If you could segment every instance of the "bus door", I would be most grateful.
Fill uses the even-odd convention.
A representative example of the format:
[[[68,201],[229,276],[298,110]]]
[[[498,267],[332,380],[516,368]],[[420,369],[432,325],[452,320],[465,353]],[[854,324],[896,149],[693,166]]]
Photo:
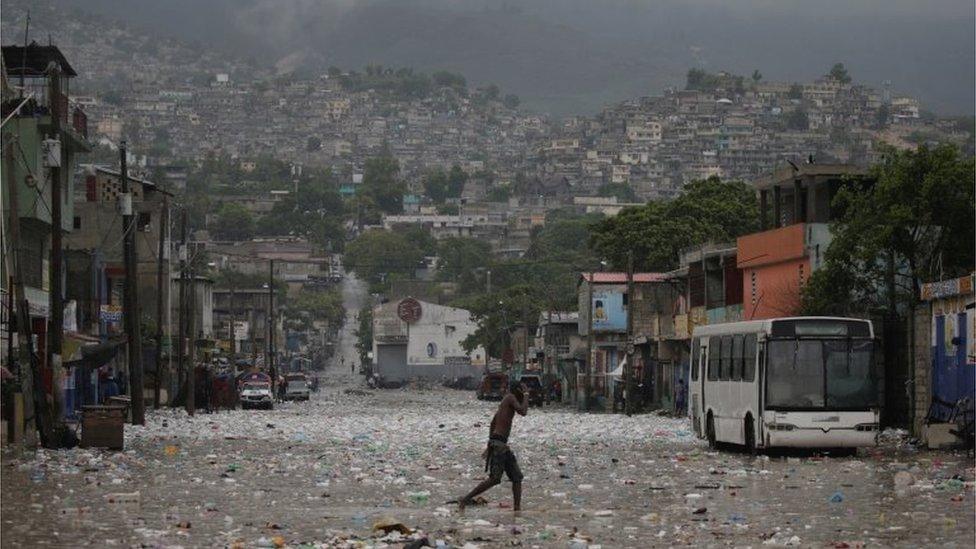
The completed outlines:
[[[692,422],[693,430],[696,436],[700,436],[700,428],[699,423],[700,411],[699,407],[700,395],[700,388],[699,338],[692,338],[691,347],[689,355],[688,395],[689,411],[689,416]]]
[[[766,341],[764,337],[756,342],[756,355],[755,359],[756,379],[756,408],[757,412],[756,421],[756,442],[757,446],[765,446],[765,437],[764,404],[766,384]]]

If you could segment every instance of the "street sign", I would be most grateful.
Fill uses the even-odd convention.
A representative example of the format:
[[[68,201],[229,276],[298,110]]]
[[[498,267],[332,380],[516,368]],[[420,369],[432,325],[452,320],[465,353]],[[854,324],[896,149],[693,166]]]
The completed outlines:
[[[415,323],[422,317],[422,308],[420,302],[413,298],[406,298],[401,300],[397,307],[397,314],[400,319],[408,323]]]

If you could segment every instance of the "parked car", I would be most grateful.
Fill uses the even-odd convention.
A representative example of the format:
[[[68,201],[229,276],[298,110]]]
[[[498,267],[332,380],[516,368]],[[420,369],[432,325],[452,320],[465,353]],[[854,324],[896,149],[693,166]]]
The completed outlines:
[[[508,393],[508,378],[506,374],[502,373],[485,373],[476,391],[476,395],[479,400],[501,400]]]
[[[297,374],[291,373],[285,375],[284,384],[285,382],[284,400],[302,400],[307,401],[310,397],[310,386],[307,377],[303,374]]]
[[[528,400],[530,406],[541,406],[544,404],[545,396],[540,376],[536,375],[522,375],[519,380],[519,381],[525,385],[528,390]]]
[[[271,383],[263,381],[245,381],[241,387],[240,396],[240,400],[242,409],[259,408],[273,409],[273,403],[274,401]]]

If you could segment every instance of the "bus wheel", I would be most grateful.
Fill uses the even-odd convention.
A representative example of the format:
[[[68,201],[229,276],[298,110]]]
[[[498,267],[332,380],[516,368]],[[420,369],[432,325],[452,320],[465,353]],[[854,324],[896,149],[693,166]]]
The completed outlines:
[[[751,415],[747,415],[745,419],[745,449],[751,456],[755,456],[756,454],[755,428],[753,419]]]
[[[717,445],[716,441],[716,437],[713,416],[710,411],[707,416],[706,427],[706,435],[708,443],[710,449],[715,449]]]

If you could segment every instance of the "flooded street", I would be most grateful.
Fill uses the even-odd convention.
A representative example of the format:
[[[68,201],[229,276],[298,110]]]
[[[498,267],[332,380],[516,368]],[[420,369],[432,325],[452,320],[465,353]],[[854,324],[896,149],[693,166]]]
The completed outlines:
[[[344,303],[351,315],[340,337],[340,355],[322,376],[323,388],[308,402],[279,404],[271,411],[234,411],[188,417],[181,409],[149,412],[146,427],[126,426],[126,451],[81,450],[29,453],[10,448],[2,455],[2,546],[252,547],[305,546],[401,546],[412,538],[427,537],[431,546],[441,546],[638,547],[682,545],[747,546],[774,545],[853,547],[860,545],[901,546],[936,545],[970,547],[974,538],[972,464],[963,454],[917,452],[896,439],[855,457],[750,457],[741,453],[713,452],[692,436],[687,421],[656,416],[583,415],[564,407],[531,408],[527,417],[516,419],[511,442],[525,475],[522,513],[514,515],[507,481],[484,494],[486,502],[460,513],[451,503],[486,476],[481,456],[496,403],[477,401],[471,392],[419,387],[388,391],[367,391],[349,364],[355,359],[355,315],[364,300],[362,285],[352,277],[344,286]],[[373,530],[382,522],[401,525],[413,534]]]
[[[446,501],[457,498],[485,476],[480,456],[494,404],[477,401],[468,393],[445,390],[407,390],[344,394],[342,387],[326,387],[308,403],[282,405],[271,411],[237,411],[187,418],[181,410],[150,414],[146,428],[127,426],[127,451],[117,453],[89,450],[3,455],[3,546],[259,546],[356,543],[401,545],[395,533],[373,532],[374,523],[389,519],[452,546],[566,545],[576,543],[638,547],[678,545],[919,545],[970,546],[974,535],[972,469],[963,455],[919,453],[890,446],[857,457],[751,458],[742,454],[709,452],[706,446],[692,438],[684,421],[648,416],[581,415],[566,409],[535,409],[516,421],[512,443],[526,475],[523,513],[514,517],[507,481],[486,493],[487,504],[470,508],[462,515]]]

